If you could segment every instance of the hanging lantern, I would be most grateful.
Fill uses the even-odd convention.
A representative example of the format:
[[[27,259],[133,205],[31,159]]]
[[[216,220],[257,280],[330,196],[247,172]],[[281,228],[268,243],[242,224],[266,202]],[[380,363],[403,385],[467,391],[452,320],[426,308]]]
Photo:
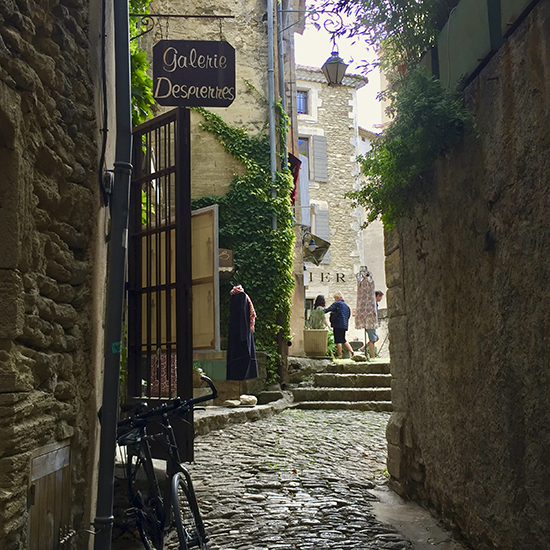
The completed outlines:
[[[322,70],[329,85],[340,85],[345,75],[345,72],[348,66],[338,55],[338,50],[334,49],[331,54],[331,57],[326,61],[322,67]]]

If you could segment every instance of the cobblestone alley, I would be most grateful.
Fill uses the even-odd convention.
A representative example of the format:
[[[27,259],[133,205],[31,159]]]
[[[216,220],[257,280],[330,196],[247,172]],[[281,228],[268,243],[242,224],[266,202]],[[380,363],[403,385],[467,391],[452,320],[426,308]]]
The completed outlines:
[[[372,505],[376,497],[372,490],[385,482],[385,428],[390,413],[379,412],[302,410],[288,409],[280,414],[254,422],[233,425],[195,438],[195,462],[190,468],[210,539],[209,550],[323,550],[327,549],[388,550],[405,550],[416,548],[404,535],[374,518]],[[140,548],[139,544],[130,546],[119,542],[113,549]],[[167,548],[178,548],[175,542]]]

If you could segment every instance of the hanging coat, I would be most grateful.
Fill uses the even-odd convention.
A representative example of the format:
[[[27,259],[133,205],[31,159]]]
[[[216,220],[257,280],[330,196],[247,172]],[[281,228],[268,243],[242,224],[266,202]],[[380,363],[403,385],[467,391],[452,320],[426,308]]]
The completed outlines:
[[[367,277],[359,277],[357,288],[357,295],[355,319],[355,329],[375,329],[377,326],[377,306],[375,296],[375,284],[372,278],[369,276]]]
[[[228,336],[226,375],[227,380],[244,380],[258,377],[258,371],[255,347],[251,321],[251,310],[253,311],[250,300],[244,291],[233,293],[230,300],[230,312]]]

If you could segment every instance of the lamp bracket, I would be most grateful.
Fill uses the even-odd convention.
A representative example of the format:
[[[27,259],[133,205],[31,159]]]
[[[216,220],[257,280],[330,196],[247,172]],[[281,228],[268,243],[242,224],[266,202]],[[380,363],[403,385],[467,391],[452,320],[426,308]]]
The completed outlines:
[[[339,13],[329,10],[280,10],[284,14],[288,13],[305,14],[302,18],[279,31],[281,34],[290,28],[309,18],[313,22],[315,27],[319,30],[321,26],[318,22],[322,15],[329,17],[323,21],[322,25],[326,31],[330,33],[334,43],[334,36],[339,33],[344,27],[344,23],[342,18]]]
[[[140,18],[139,24],[147,27],[140,34],[130,39],[131,41],[137,39],[153,30],[155,26],[155,19],[167,18],[185,18],[208,19],[233,19],[236,17],[232,15],[211,15],[165,14],[142,14],[130,13],[129,17],[136,17]]]

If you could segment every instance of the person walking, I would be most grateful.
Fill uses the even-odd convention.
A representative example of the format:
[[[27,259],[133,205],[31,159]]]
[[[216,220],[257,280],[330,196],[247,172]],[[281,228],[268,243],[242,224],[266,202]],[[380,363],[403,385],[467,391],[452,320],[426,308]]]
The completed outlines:
[[[352,346],[346,341],[345,333],[348,329],[348,325],[351,312],[349,307],[345,302],[341,292],[334,293],[334,302],[328,308],[324,309],[324,313],[330,313],[330,322],[333,329],[335,343],[336,343],[338,358],[342,358],[342,346],[343,344],[353,357],[354,353]]]
[[[371,359],[375,358],[375,344],[379,339],[376,328],[367,328],[366,331],[368,337],[368,341],[359,351],[364,352],[368,346],[369,350],[369,354]],[[384,295],[383,291],[376,290],[375,293],[376,317],[377,319],[378,313],[378,301],[379,303]]]

